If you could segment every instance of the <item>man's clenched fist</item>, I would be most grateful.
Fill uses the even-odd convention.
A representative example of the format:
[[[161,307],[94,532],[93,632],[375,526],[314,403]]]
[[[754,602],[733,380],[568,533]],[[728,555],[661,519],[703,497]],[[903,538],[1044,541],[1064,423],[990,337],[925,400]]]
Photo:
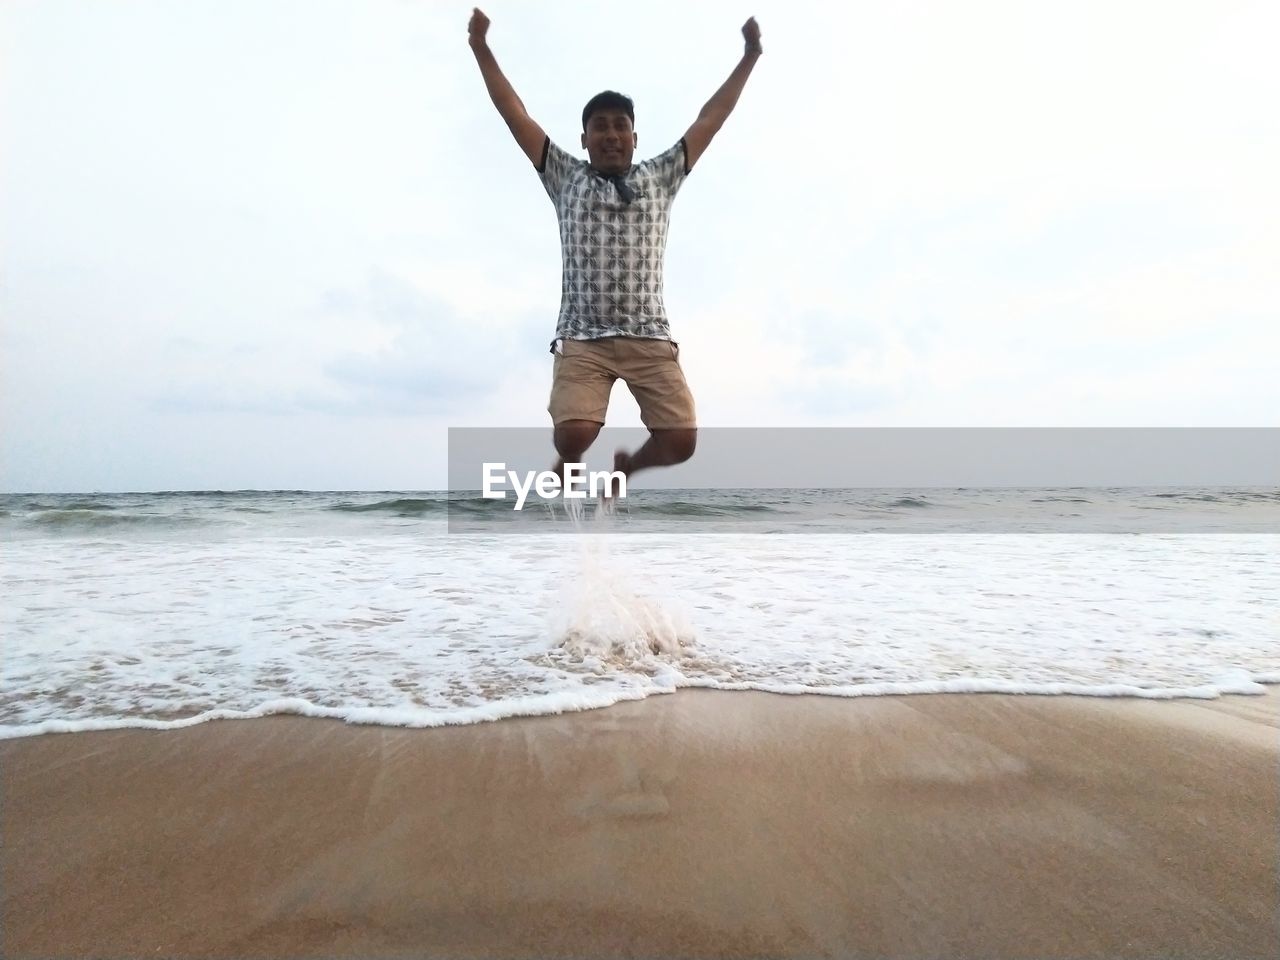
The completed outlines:
[[[473,12],[468,26],[469,42],[473,44],[485,42],[490,20],[479,8],[473,8]]]

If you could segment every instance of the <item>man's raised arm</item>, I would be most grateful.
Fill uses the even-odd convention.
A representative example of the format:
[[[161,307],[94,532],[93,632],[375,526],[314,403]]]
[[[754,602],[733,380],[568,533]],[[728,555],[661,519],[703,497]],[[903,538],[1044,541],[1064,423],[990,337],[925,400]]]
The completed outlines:
[[[494,56],[487,43],[487,33],[490,22],[479,8],[474,8],[468,28],[469,43],[478,63],[490,97],[518,143],[535,167],[540,164],[546,135],[540,125],[530,118],[523,103],[500,69]]]
[[[762,55],[759,27],[753,16],[744,25],[742,29],[745,45],[743,57],[727,80],[703,107],[694,123],[685,134],[686,150],[686,167],[691,169],[732,111],[758,58]]]

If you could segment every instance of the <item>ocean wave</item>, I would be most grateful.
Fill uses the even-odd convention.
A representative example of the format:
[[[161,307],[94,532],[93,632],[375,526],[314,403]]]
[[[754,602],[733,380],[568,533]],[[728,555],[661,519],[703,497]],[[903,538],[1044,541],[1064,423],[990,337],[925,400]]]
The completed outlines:
[[[227,490],[157,491],[145,494],[145,496],[166,499],[242,499],[268,497],[308,497],[316,495],[314,491],[300,490],[270,490],[242,489],[240,490]]]
[[[331,511],[345,513],[383,513],[401,517],[439,515],[447,510],[451,501],[443,499],[425,499],[399,498],[366,504],[346,502],[335,504],[327,508]]]
[[[1274,491],[1255,491],[1245,492],[1231,495],[1235,499],[1239,499],[1249,501],[1274,502],[1280,502],[1280,490]]]
[[[766,504],[738,503],[729,502],[721,503],[699,503],[683,500],[637,503],[636,507],[645,513],[666,516],[695,517],[720,517],[778,513],[777,508]]]
[[[927,508],[934,505],[923,499],[907,496],[909,497],[900,497],[887,504],[892,507]]]
[[[1215,489],[1213,494],[1202,490],[1182,491],[1163,491],[1147,494],[1148,498],[1155,499],[1194,502],[1235,503],[1262,502],[1267,503],[1280,502],[1280,489],[1257,489],[1233,490]]]
[[[210,521],[201,518],[167,515],[116,513],[101,513],[91,509],[51,509],[27,518],[27,522],[42,528],[60,531],[90,530],[95,531],[118,528],[176,529],[210,525]]]
[[[503,519],[515,519],[514,497],[488,498],[480,496],[457,496],[446,498],[424,499],[403,498],[364,504],[346,502],[332,505],[327,510],[341,513],[378,514],[400,517],[426,517],[465,514],[469,516],[492,516]],[[764,504],[734,503],[699,503],[682,500],[668,501],[634,501],[623,506],[662,516],[701,517],[734,516],[775,512],[775,508]],[[563,501],[546,501],[530,496],[519,513],[529,516],[557,513]]]
[[[512,498],[487,498],[480,496],[458,496],[447,498],[424,499],[402,498],[365,504],[347,502],[331,505],[328,510],[341,513],[370,514],[409,518],[444,516],[490,517],[505,520],[557,515],[562,501],[546,502],[534,497],[528,498],[521,512],[514,511]],[[653,500],[637,498],[620,506],[625,511],[635,510],[650,516],[690,518],[712,518],[747,517],[779,513],[778,507],[759,503],[725,502],[697,502],[686,500]]]

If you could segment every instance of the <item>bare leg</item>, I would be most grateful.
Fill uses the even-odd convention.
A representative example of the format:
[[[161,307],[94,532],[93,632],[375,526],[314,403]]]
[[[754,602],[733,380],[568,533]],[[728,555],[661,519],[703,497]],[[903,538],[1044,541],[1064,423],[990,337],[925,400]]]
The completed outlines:
[[[603,424],[594,421],[580,420],[568,420],[556,425],[554,429],[553,441],[560,458],[553,469],[561,478],[562,490],[565,482],[565,466],[567,462],[580,463],[588,449],[597,437]]]
[[[691,458],[696,449],[697,428],[652,430],[647,441],[632,455],[620,450],[615,453],[614,469],[629,477],[637,471],[651,467],[673,465],[684,462]]]

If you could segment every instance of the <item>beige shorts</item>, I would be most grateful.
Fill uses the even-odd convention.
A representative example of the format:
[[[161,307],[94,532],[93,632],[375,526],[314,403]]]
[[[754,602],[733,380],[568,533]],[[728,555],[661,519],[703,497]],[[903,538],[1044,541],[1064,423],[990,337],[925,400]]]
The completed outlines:
[[[588,340],[562,340],[554,360],[553,381],[548,409],[555,425],[571,420],[585,420],[603,424],[612,387],[617,378],[625,382],[638,403],[643,424],[650,429],[694,428],[696,423],[694,402],[678,361],[679,347],[673,341],[619,336]]]

